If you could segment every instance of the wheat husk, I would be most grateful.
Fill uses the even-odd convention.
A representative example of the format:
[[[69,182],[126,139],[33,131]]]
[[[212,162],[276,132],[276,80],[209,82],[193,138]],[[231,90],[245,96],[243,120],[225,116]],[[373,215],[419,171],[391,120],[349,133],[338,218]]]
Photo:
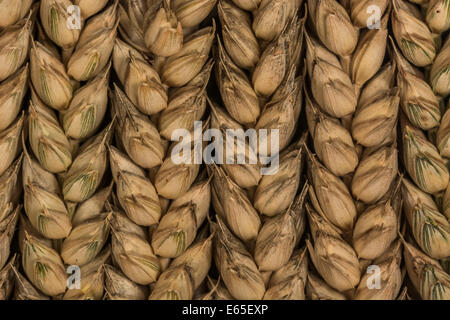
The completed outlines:
[[[155,114],[167,108],[167,89],[162,85],[161,80],[156,70],[146,60],[141,54],[123,41],[116,39],[113,54],[113,62],[114,68],[129,98],[136,106],[140,111],[148,115]]]
[[[197,228],[198,228],[196,221],[195,213],[195,209],[194,205],[186,204],[174,210],[170,210],[164,215],[159,223],[157,228],[153,234],[152,239],[152,245],[155,250],[155,253],[162,257],[175,258],[185,251],[187,247],[189,247],[195,238]]]
[[[118,24],[117,13],[117,8],[118,0],[115,3],[107,8],[101,13],[90,19],[84,28],[77,43],[76,47],[67,64],[68,74],[77,81],[86,81],[96,76],[105,68],[109,61],[115,42]]]
[[[161,209],[159,200],[154,186],[146,176],[144,171],[136,165],[125,155],[113,147],[110,147],[110,164],[116,186],[116,190],[118,199],[128,216],[132,220],[139,225],[149,226],[158,223],[161,216]]]
[[[304,141],[304,137],[302,140],[288,149],[280,155],[280,163],[279,167],[268,171],[266,175],[263,176],[256,190],[254,197],[254,206],[260,213],[271,217],[276,215],[289,207],[297,192],[300,181],[300,176],[303,170],[304,156],[303,146],[300,144]],[[283,189],[282,193],[278,192]]]
[[[305,280],[305,285],[308,271],[308,260],[306,247],[305,246],[292,252],[292,255],[287,263],[277,270],[272,273],[268,282],[268,288],[272,287],[289,279],[295,275],[300,275],[301,278]]]
[[[288,43],[289,49],[289,60],[291,65],[295,65],[299,66],[300,64],[301,58],[304,53],[304,40],[305,26],[307,18],[307,10],[303,18],[299,18],[296,16],[291,20],[290,25],[286,26],[289,28],[289,39]],[[299,4],[304,0],[298,0]]]
[[[110,259],[111,251],[110,246],[101,251],[95,259],[85,265],[81,266],[80,271],[81,276],[80,281],[80,289],[68,289],[64,295],[63,300],[102,300],[104,293],[104,285],[105,279],[104,266]]]
[[[374,97],[379,95],[384,92],[388,92],[391,88],[395,86],[396,72],[396,64],[395,60],[393,60],[381,67],[380,71],[370,80],[366,84],[360,93],[358,104],[358,108],[366,104],[370,100]]]
[[[111,196],[114,183],[112,181],[109,186],[99,190],[90,198],[79,204],[75,210],[72,220],[72,225],[75,227],[82,223],[87,221],[100,215],[104,211],[105,205],[108,200]]]
[[[421,249],[431,257],[437,259],[445,258],[450,256],[450,225],[448,219],[440,213],[433,199],[427,194],[423,192],[412,184],[408,180],[404,179],[402,188],[404,203],[404,211],[412,230],[413,235]]]
[[[80,30],[76,28],[67,28],[67,22],[71,20],[71,15],[68,11],[68,7],[72,5],[72,1],[66,0],[43,0],[40,4],[40,16],[43,28],[50,39],[60,47],[65,48],[63,49],[72,48],[77,42],[80,35]]]
[[[441,156],[446,158],[450,157],[450,152],[449,148],[450,148],[449,142],[450,118],[450,113],[447,108],[447,110],[442,117],[440,126],[439,127],[436,132],[436,138],[434,142],[438,148],[441,155]]]
[[[21,109],[23,100],[28,88],[28,65],[26,65],[9,78],[5,81],[0,84],[0,113],[2,114],[2,118],[0,121],[0,131],[7,129],[14,121],[17,117]]]
[[[198,133],[196,129],[195,131],[183,136],[176,136],[180,141],[173,142],[167,153],[168,155],[158,170],[154,179],[156,188],[159,195],[167,199],[176,199],[186,193],[194,182],[199,172],[200,168],[199,160],[202,156],[202,144],[195,138]],[[209,125],[209,119],[203,122],[202,135],[203,137],[203,132]],[[187,149],[188,153],[184,154],[184,149]]]
[[[78,155],[80,148],[80,143],[82,143],[78,140],[73,139],[69,138],[70,151],[72,156],[72,158],[74,158]]]
[[[432,87],[434,92],[439,95],[445,97],[450,94],[450,87],[448,84],[450,80],[450,38],[448,38],[445,43],[443,47],[437,56],[431,68],[430,73],[430,83]]]
[[[254,252],[255,261],[261,271],[277,271],[289,261],[296,245],[302,237],[305,226],[305,220],[303,207],[308,188],[306,183],[301,194],[294,200],[286,211],[270,219],[265,221],[257,237]]]
[[[56,296],[65,292],[67,275],[61,258],[57,252],[51,248],[47,247],[40,242],[36,240],[30,234],[25,238],[24,250],[22,258],[22,265],[27,276],[34,285],[45,294],[51,296]]]
[[[194,288],[197,289],[202,283],[207,276],[211,266],[213,251],[213,240],[214,234],[212,234],[207,238],[199,241],[195,243],[182,254],[171,262],[170,267],[186,266],[186,267],[192,278]]]
[[[215,201],[213,196],[213,207],[219,215],[221,215],[235,235],[245,242],[256,239],[260,228],[261,222],[259,215],[251,203],[243,189],[233,182],[227,174],[219,167],[214,164],[211,168],[210,174],[213,175],[212,185],[213,195],[216,195],[218,201]]]
[[[36,161],[30,157],[25,148],[25,158],[23,162],[22,178],[24,191],[24,206],[27,216],[30,220],[31,225],[41,234],[47,238],[52,239],[61,239],[66,237],[72,228],[68,211],[61,197],[60,187],[56,178],[53,174],[47,171]]]
[[[252,26],[256,36],[265,41],[271,41],[280,35],[285,26],[293,17],[296,14],[301,2],[296,0],[292,1],[278,0],[262,0],[258,7],[254,12],[254,17]]]
[[[321,0],[314,3],[313,0],[308,0],[308,7],[318,35],[320,39],[330,51],[340,56],[348,56],[353,53],[358,42],[358,29],[353,25],[347,12],[339,2],[334,0]]]
[[[169,102],[167,107],[160,115],[158,122],[158,126],[161,136],[169,140],[177,129],[185,129],[190,131],[194,131],[194,122],[201,120],[206,110],[206,105],[207,95],[206,88],[208,84],[214,62],[211,59],[203,68],[200,73],[183,87],[173,89],[169,97]]]
[[[6,218],[6,215],[9,214],[8,209],[10,204],[17,205],[22,194],[22,186],[20,174],[19,174],[22,168],[23,155],[19,155],[21,156],[0,176],[0,222]]]
[[[387,45],[388,29],[389,14],[386,14],[380,22],[380,29],[374,29],[366,31],[360,38],[357,46],[353,54],[350,66],[351,68],[352,80],[356,88],[360,88],[378,72],[383,62],[385,55]]]
[[[24,18],[29,11],[33,3],[33,0],[24,0],[22,1],[13,1],[15,2],[7,1],[2,1],[0,4],[0,13],[1,11],[0,20],[0,28],[4,28],[14,24],[21,19]]]
[[[446,219],[450,219],[450,188],[447,187],[442,199],[442,203],[441,208],[442,206],[442,213],[448,218]]]
[[[24,245],[26,237],[27,234],[32,235],[36,241],[40,241],[45,246],[53,248],[53,240],[46,238],[37,231],[32,225],[26,215],[22,214],[19,217],[20,220],[18,233],[17,235],[20,253],[24,251]]]
[[[68,109],[62,114],[62,125],[67,136],[78,140],[88,138],[94,134],[101,124],[106,113],[108,101],[108,96],[109,66],[108,66],[100,74],[88,82],[87,84],[76,91]]]
[[[246,10],[252,12],[256,10],[259,6],[261,2],[261,0],[231,0],[233,1],[235,5],[239,6],[241,9]]]
[[[398,153],[395,142],[393,144],[379,147],[381,148],[366,149],[362,156],[359,164],[352,179],[351,187],[353,196],[358,200],[368,203],[374,203],[382,198],[386,194],[395,178],[398,170]]]
[[[22,130],[24,122],[24,113],[7,129],[0,133],[0,153],[3,155],[0,161],[0,175],[4,173],[10,166],[19,154],[21,150],[20,138],[22,134]]]
[[[29,153],[26,145],[24,139],[22,139],[23,151],[24,157],[22,169],[22,183],[29,183],[36,182],[53,193],[60,194],[60,189],[59,182],[56,176],[50,172],[44,169]]]
[[[106,242],[109,235],[110,226],[111,212],[106,212],[93,219],[84,222],[71,230],[71,232],[63,242],[61,248],[61,256],[65,263],[69,265],[77,265],[82,266],[90,262],[99,254]]]
[[[148,295],[148,288],[144,286],[139,285],[130,280],[119,270],[108,264],[104,266],[105,272],[105,290],[107,293],[107,297],[111,300],[143,300],[147,299]]]
[[[156,281],[160,273],[160,264],[150,245],[146,239],[134,233],[127,232],[126,230],[117,230],[115,223],[113,221],[112,232],[112,252],[115,263],[118,265],[127,277],[138,284],[147,285]]]
[[[57,110],[63,110],[67,109],[72,98],[73,90],[71,83],[64,66],[51,52],[39,42],[32,42],[32,45],[30,53],[30,75],[34,89],[39,97],[48,106]]]
[[[17,259],[17,255],[14,255],[8,262],[3,269],[0,269],[0,301],[2,301],[9,300],[13,291],[15,284],[14,268],[16,267],[18,263]]]
[[[153,15],[149,18],[147,15],[146,20],[147,22],[145,28],[144,40],[147,47],[152,53],[158,56],[167,57],[171,56],[180,51],[183,45],[183,31],[181,23],[178,20],[171,6],[171,2],[167,0],[159,1],[157,2],[161,3],[159,10],[155,11],[151,10],[147,14]]]
[[[436,260],[430,258],[412,245],[405,241],[404,244],[404,255],[406,267],[409,276],[414,286],[424,300],[449,300],[450,277],[442,268]]]
[[[209,209],[211,197],[210,186],[210,180],[198,183],[190,188],[184,195],[172,202],[167,212],[162,218],[152,236],[152,246],[158,256],[169,258],[175,258],[181,255],[192,243],[196,237],[197,231],[205,219]]]
[[[286,264],[271,275],[269,283],[265,286],[268,287],[263,299],[266,300],[305,300],[305,289],[307,278],[307,266],[308,260],[306,254],[306,248],[294,252],[291,258]]]
[[[136,58],[130,54],[129,62],[126,75],[122,82],[124,84],[125,90],[130,99],[137,107],[140,111],[148,115],[153,115],[167,108],[167,93],[165,88],[162,84],[159,76],[155,70],[143,60]]]
[[[368,11],[368,7],[376,5],[379,9],[380,15],[383,16],[387,9],[389,4],[389,0],[349,0],[350,12],[350,16],[353,24],[360,28],[364,28],[368,27],[369,22],[371,21],[372,11]],[[373,21],[371,22],[375,23],[378,21]]]
[[[400,268],[401,260],[401,250],[402,248],[400,240],[396,241],[384,255],[373,261],[373,265],[380,268],[379,274],[381,278],[380,281],[380,288],[372,288],[368,287],[369,282],[374,275],[368,272],[363,275],[360,283],[356,291],[354,299],[357,300],[395,300],[399,294],[403,279],[402,272]]]
[[[441,118],[441,112],[439,106],[438,100],[429,84],[418,76],[411,73],[402,66],[407,62],[400,63],[401,58],[399,53],[396,51],[398,70],[397,81],[400,91],[401,105],[403,110],[412,124],[424,130],[428,130],[438,126]]]
[[[182,265],[177,267],[170,268],[161,274],[152,291],[150,295],[149,300],[191,300],[194,294],[193,281],[187,267]]]
[[[348,243],[344,241],[341,235],[341,231],[335,227],[323,217],[322,217],[307,205],[307,210],[314,241],[314,247],[308,239],[307,246],[312,262],[319,273],[330,286],[339,291],[342,292],[355,288],[360,282],[360,274],[359,263],[356,252]]]
[[[211,278],[207,275],[206,283],[209,290],[210,290],[206,296],[203,300],[233,300],[233,298],[226,287],[222,280],[221,282],[220,276],[217,280]]]
[[[426,17],[426,21],[430,29],[434,33],[442,33],[446,31],[450,28],[450,15],[449,11],[450,9],[448,3],[444,0],[430,0],[427,8]]]
[[[258,163],[257,146],[252,144],[255,142],[248,143],[241,138],[238,133],[243,131],[244,128],[236,121],[223,109],[213,102],[208,99],[211,112],[211,128],[216,129],[221,131],[223,138],[214,136],[215,139],[213,145],[215,149],[215,158],[222,162],[221,168],[230,176],[232,180],[242,188],[247,188],[257,186],[262,177],[260,164]],[[211,152],[209,161],[211,162],[215,160]],[[205,153],[212,151],[209,146],[205,149]],[[222,160],[219,150],[222,150]],[[230,156],[228,150],[232,151]],[[245,161],[239,161],[243,159]]]
[[[118,11],[120,23],[119,26],[119,30],[120,34],[124,40],[135,48],[137,48],[139,51],[147,53],[148,51],[145,44],[144,35],[144,23],[146,14],[150,9],[147,5],[147,0],[140,0],[136,1],[130,0],[126,0],[119,3]]]
[[[36,23],[37,33],[37,41],[43,45],[47,50],[51,52],[53,56],[57,58],[58,60],[62,61],[62,58],[61,53],[59,48],[54,42],[49,39],[40,23]]]
[[[183,28],[191,28],[199,25],[211,12],[214,8],[218,0],[176,0],[172,2],[173,9],[175,13]]]
[[[358,106],[352,122],[352,128],[351,126],[352,135],[356,142],[366,147],[375,147],[393,141],[393,131],[397,123],[399,106],[400,100],[399,95],[399,91],[397,88],[393,88],[388,91],[381,91],[367,100],[364,105]]]
[[[300,76],[296,77],[296,68],[294,64],[290,70],[285,79],[269,101],[264,106],[255,128],[257,130],[265,129],[269,132],[266,134],[259,134],[259,145],[260,147],[258,151],[260,155],[269,156],[273,156],[279,151],[283,150],[290,143],[297,128],[299,118],[303,103],[302,95],[305,76],[305,72]],[[272,130],[278,130],[278,150],[272,150],[272,139],[277,139]]]
[[[128,233],[133,234],[143,239],[147,239],[148,235],[146,231],[143,227],[138,225],[128,218],[128,216],[123,212],[114,206],[113,209],[112,207],[114,213],[112,221],[114,230],[120,230],[120,231]]]
[[[160,203],[161,207],[161,214],[163,215],[167,213],[170,205],[171,204],[171,200],[167,199],[163,197],[159,196]]]
[[[134,162],[143,168],[152,168],[162,164],[164,156],[165,150],[163,143],[157,129],[147,116],[138,111],[125,94],[116,85],[114,93],[111,97],[115,114],[117,114],[118,126],[121,130],[118,134],[127,153]]]
[[[47,238],[52,239],[61,239],[67,236],[71,229],[70,216],[62,200],[56,195],[44,189],[40,186],[34,183],[24,185],[25,191],[25,198],[24,202],[27,215],[31,222],[34,228]]]
[[[166,271],[169,267],[173,259],[170,258],[158,257],[160,264],[161,268],[161,272],[162,272]],[[152,284],[151,288],[153,286]]]
[[[308,71],[311,81],[311,90],[314,98],[324,112],[334,117],[339,118],[347,117],[355,112],[357,104],[357,99],[354,87],[349,75],[345,72],[336,56],[325,48],[318,42],[305,33],[307,48],[306,52]]]
[[[260,47],[252,28],[250,14],[234,5],[231,1],[225,0],[220,0],[218,4],[218,13],[222,27],[222,37],[224,46],[234,63],[240,68],[252,70],[258,62],[260,54]]]
[[[260,115],[260,105],[256,94],[246,74],[236,66],[223,47],[220,38],[218,41],[218,46],[216,54],[217,58],[216,75],[216,81],[218,85],[225,108],[235,120],[244,125],[254,125]]]
[[[29,141],[34,154],[36,156],[43,168],[53,173],[60,173],[65,171],[72,163],[71,147],[68,139],[58,122],[56,116],[52,110],[44,105],[35,96],[35,100],[30,102],[29,110],[28,123]]]
[[[444,270],[449,274],[450,274],[450,259],[448,258],[444,259],[443,258],[440,262],[441,265]]]
[[[419,67],[429,66],[434,61],[436,54],[436,49],[431,32],[425,22],[421,21],[421,16],[417,9],[410,4],[402,0],[393,0],[393,9],[391,15],[391,19],[393,32],[399,46],[404,55],[410,62]]]
[[[65,201],[65,202],[70,219],[72,219],[75,212],[76,208],[78,204],[79,203],[69,201]]]
[[[64,178],[63,189],[63,193],[65,201],[80,202],[84,201],[92,196],[100,185],[108,164],[108,146],[112,138],[112,133],[111,131],[113,123],[111,124],[96,136],[86,142],[82,146],[78,155],[74,160],[72,164]]]
[[[13,266],[12,269],[14,273],[15,279],[15,283],[13,295],[13,300],[50,300],[50,298],[42,293],[37,289],[19,272],[15,266]]]
[[[314,275],[310,273],[308,276],[308,280],[306,285],[306,289],[307,297],[313,300],[347,300],[346,296],[327,285],[324,281]]]
[[[89,17],[93,16],[99,12],[107,5],[108,1],[109,0],[73,0],[74,5],[78,5],[80,8],[82,16],[84,19],[88,19]]]
[[[400,179],[388,195],[388,198],[368,207],[359,215],[353,231],[353,246],[360,259],[373,260],[379,258],[382,254],[386,252],[393,242],[397,237],[399,216],[401,212],[400,183]]]
[[[5,28],[0,34],[0,62],[2,67],[0,69],[0,81],[3,81],[18,71],[28,57],[30,43],[30,39],[33,25],[29,18],[23,20],[12,26]]]
[[[264,282],[262,276],[250,254],[242,243],[236,238],[232,234],[221,219],[217,217],[218,224],[212,224],[216,232],[214,243],[215,249],[214,259],[215,263],[226,286],[230,293],[235,299],[244,300],[258,300],[262,298],[265,292]]]
[[[21,211],[21,207],[20,205],[15,208],[15,210],[11,203],[8,209],[7,207],[8,215],[7,217],[0,221],[0,271],[4,267],[10,255],[11,251],[11,245],[19,215]]]
[[[263,300],[305,300],[304,288],[305,280],[298,275],[294,275],[283,283],[280,283],[268,289],[265,294]]]
[[[119,79],[121,83],[125,82],[131,58],[143,60],[147,63],[147,61],[143,54],[132,46],[126,42],[122,41],[120,38],[116,38],[115,42],[112,56],[113,66]]]
[[[197,31],[186,38],[182,48],[175,54],[169,57],[165,62],[162,68],[161,74],[161,78],[164,83],[172,87],[180,87],[185,85],[195,77],[202,69],[205,64],[208,60],[213,41],[215,40],[216,26],[214,19],[211,26],[203,28]]]
[[[293,18],[280,35],[280,36],[268,45],[263,52],[252,74],[252,82],[256,92],[258,95],[268,97],[272,95],[280,85],[288,72],[290,64],[296,64],[296,61],[291,61],[292,58],[296,58],[290,56],[293,46],[291,42],[300,41],[300,46],[303,41],[296,38],[295,35],[302,32],[298,30],[302,25],[297,23],[297,19]]]
[[[330,172],[306,149],[307,151],[308,167],[311,185],[309,191],[313,206],[318,211],[322,211],[329,221],[345,232],[353,230],[356,217],[356,207],[348,189],[341,179],[337,177]]]
[[[319,158],[331,172],[337,176],[343,176],[354,171],[358,164],[358,155],[350,132],[343,126],[339,120],[331,117],[321,111],[316,103],[311,100],[307,92],[305,90],[306,100],[305,98],[306,115],[309,131],[314,143],[314,148]]]
[[[446,189],[449,181],[449,173],[445,164],[436,147],[430,142],[426,138],[422,131],[415,128],[408,124],[404,124],[402,132],[403,140],[403,156],[406,169],[414,183],[427,193],[436,193]]]

